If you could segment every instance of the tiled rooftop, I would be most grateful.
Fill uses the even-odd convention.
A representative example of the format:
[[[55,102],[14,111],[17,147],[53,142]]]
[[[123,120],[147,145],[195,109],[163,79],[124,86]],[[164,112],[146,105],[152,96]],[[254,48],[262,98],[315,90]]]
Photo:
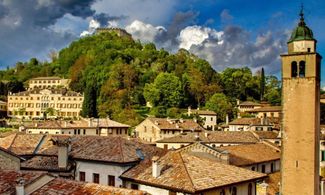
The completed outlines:
[[[18,155],[30,155],[35,153],[39,144],[42,140],[44,136],[45,135],[38,135],[40,134],[35,135],[29,134],[16,133],[4,138],[0,138],[0,147],[2,147]]]
[[[247,112],[281,112],[282,108],[282,106],[269,106],[265,107],[257,108],[255,109]]]
[[[30,184],[32,182],[40,177],[46,173],[39,172],[21,171],[20,172],[8,170],[1,170],[0,173],[0,194],[15,194],[15,190],[16,182],[19,178],[24,179],[26,185]]]
[[[242,102],[238,105],[241,106],[260,106],[261,104],[255,102],[249,101],[244,101],[246,102]]]
[[[279,185],[281,177],[280,172],[276,172],[274,173],[268,174],[268,178],[266,180],[267,185],[268,183],[267,194],[268,195],[274,195],[278,193],[279,191]]]
[[[225,164],[204,158],[200,158],[194,155],[185,152],[171,151],[158,160],[158,165],[162,168],[160,176],[156,178],[152,176],[152,170],[151,161],[149,160],[143,162],[128,171],[121,176],[122,178],[134,180],[136,182],[168,189],[175,189],[173,190],[189,193],[197,193],[201,191],[214,188],[218,188],[240,182],[251,180],[257,180],[265,177],[267,175],[230,165]]]
[[[268,117],[264,119],[258,118],[237,118],[230,122],[229,125],[261,125],[268,125],[279,124],[279,118],[270,118]],[[263,124],[262,121],[262,120],[264,120]]]
[[[273,131],[254,131],[255,135],[256,133],[260,139],[277,139],[279,135],[279,132]]]
[[[21,163],[21,169],[36,170],[52,171],[59,170],[58,163],[58,158],[55,156],[36,156],[32,158]]]
[[[193,133],[188,133],[177,135],[173,137],[169,138],[167,138],[157,141],[157,143],[192,143],[197,141],[201,141],[205,143],[256,143],[259,141],[251,132],[247,131],[209,131],[211,132],[205,131],[207,132]],[[198,135],[199,137],[196,136]]]
[[[215,115],[217,114],[213,111],[207,110],[191,110],[192,113],[195,113],[201,115]]]
[[[59,194],[66,195],[92,195],[96,194],[99,195],[103,194],[110,195],[144,195],[149,194],[143,191],[127,189],[123,188],[119,188],[90,183],[86,183],[70,180],[68,180],[56,178],[40,188],[31,194],[32,195],[41,195],[48,194],[55,195]]]
[[[95,128],[99,127],[104,128],[119,128],[117,127],[124,128],[128,128],[131,126],[124,124],[120,123],[107,118],[103,118],[99,119],[93,119],[91,123],[88,121],[92,119],[84,119],[67,121],[59,120],[50,120],[25,123],[24,122],[24,126],[28,129],[28,128],[32,129],[36,128],[43,129],[41,128],[52,129],[61,129],[82,128]]]
[[[280,159],[280,150],[277,148],[264,143],[255,143],[257,144],[252,144],[240,145],[230,146],[220,147],[221,150],[225,150],[229,152],[230,158],[230,164],[238,166],[246,166],[258,163],[266,162]]]
[[[52,195],[56,195],[60,194],[65,195],[89,195],[98,194],[131,195],[144,195],[149,194],[143,191],[112,187],[96,184],[80,182],[71,180],[67,180],[59,178],[51,178],[45,185],[41,186],[37,186],[36,190],[30,194],[35,195],[45,195],[43,194]],[[0,194],[15,194],[15,188],[17,179],[23,179],[25,182],[25,186],[26,186],[36,181],[47,174],[43,172],[39,172],[21,171],[19,172],[15,171],[10,171],[2,170],[0,173]]]
[[[205,129],[202,127],[197,123],[190,119],[182,119],[176,120],[176,119],[158,118],[148,117],[148,119],[156,125],[159,129],[174,130],[178,130],[180,129],[185,130],[189,130],[194,131],[192,130],[198,131],[202,131]]]
[[[120,163],[126,163],[138,161],[143,157],[138,156],[142,154],[146,157],[151,158],[152,155],[157,155],[159,156],[164,153],[164,150],[151,145],[144,144],[138,141],[115,136],[102,137],[98,136],[71,136],[71,152],[68,154],[73,158],[78,159],[109,162]],[[70,136],[64,135],[50,135],[28,134],[23,134],[17,133],[14,139],[12,137],[8,137],[9,141],[4,138],[0,138],[0,145],[1,147],[3,142],[6,147],[3,147],[18,155],[29,155],[33,154],[46,155],[57,155],[58,153],[57,146],[53,145],[51,139],[65,139]],[[6,143],[11,142],[11,145]]]

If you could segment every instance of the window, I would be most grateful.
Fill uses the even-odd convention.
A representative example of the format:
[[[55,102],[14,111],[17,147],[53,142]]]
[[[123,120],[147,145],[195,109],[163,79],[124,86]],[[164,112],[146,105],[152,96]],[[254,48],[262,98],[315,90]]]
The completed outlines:
[[[148,131],[147,130],[147,127],[145,125],[144,127],[144,132]]]
[[[311,48],[307,48],[307,52],[311,52]]]
[[[213,121],[213,117],[211,117],[211,121]]]
[[[108,185],[111,186],[115,186],[115,176],[111,175],[108,175]]]
[[[97,173],[93,173],[93,183],[98,183],[99,185],[99,174]]]
[[[255,171],[255,167],[254,166],[250,169],[253,171]]]
[[[164,150],[168,150],[168,145],[166,144],[164,144]]]
[[[262,131],[263,129],[263,127],[256,127],[256,131]]]
[[[299,64],[299,77],[305,77],[305,61],[300,61]]]
[[[321,161],[325,161],[325,150],[322,150],[321,153]]]
[[[85,181],[85,172],[80,171],[79,174],[79,181]]]
[[[267,127],[267,131],[272,131],[272,127]]]
[[[83,133],[85,136],[86,133],[86,129],[83,129]]]
[[[265,173],[265,165],[262,165],[262,173]]]
[[[252,185],[253,184],[249,183],[248,188],[248,195],[253,195],[252,190]]]
[[[226,195],[226,194],[224,189],[222,189],[220,193],[220,195]]]
[[[274,171],[274,163],[271,163],[271,173],[275,172]]]
[[[297,77],[298,73],[297,75],[297,62],[295,61],[294,60],[291,64],[291,77]]]
[[[138,184],[133,184],[132,182],[131,187],[131,189],[138,190],[139,188]]]

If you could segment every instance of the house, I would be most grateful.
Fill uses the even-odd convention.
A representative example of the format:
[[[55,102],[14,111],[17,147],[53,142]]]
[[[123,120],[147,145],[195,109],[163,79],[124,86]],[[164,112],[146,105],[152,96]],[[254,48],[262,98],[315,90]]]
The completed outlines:
[[[280,148],[264,142],[262,143],[249,144],[241,145],[225,146],[218,148],[221,150],[229,152],[229,164],[259,172],[268,174],[280,171]]]
[[[206,110],[202,110],[196,109],[198,110],[192,110],[191,107],[188,107],[188,116],[194,115],[198,115],[203,121],[204,124],[203,127],[208,130],[216,130],[217,120],[217,115],[214,111]]]
[[[259,108],[263,107],[262,106],[261,104],[255,102],[249,101],[242,102],[240,103],[238,99],[237,102],[238,116],[236,117],[241,118],[243,114],[249,111]]]
[[[194,143],[199,141],[199,142],[203,143],[212,147],[226,146],[233,145],[246,144],[250,144],[259,142],[258,137],[249,131],[212,131],[214,132],[208,131],[203,132],[195,133],[183,133],[179,135],[175,135],[174,137],[166,138],[156,141],[156,146],[161,148],[168,149],[178,149],[183,147]]]
[[[121,177],[123,179],[125,188],[137,189],[146,191],[152,194],[166,195],[171,194],[249,194],[251,195],[256,193],[256,184],[263,181],[267,175],[231,165],[229,165],[224,162],[200,155],[200,151],[194,152],[188,151],[183,148],[175,151],[170,151],[165,155],[161,157],[154,157],[141,162],[140,164],[124,173]],[[212,149],[215,155],[219,155],[218,151]]]
[[[204,128],[199,125],[198,123],[193,120],[189,119],[178,119],[160,118],[148,117],[142,122],[138,125],[136,126],[135,131],[137,137],[148,142],[155,142],[158,140],[165,138],[172,137],[179,134],[187,132],[199,132],[204,131]]]
[[[236,119],[235,119],[229,123],[229,131],[246,131],[250,130],[255,131],[268,131],[279,130],[280,126],[279,128],[280,119],[278,118],[238,118]]]
[[[262,141],[264,141],[275,144],[279,146],[281,145],[281,133],[278,131],[250,131],[253,133]]]
[[[281,117],[282,107],[283,106],[268,106],[266,107],[262,107],[247,111],[247,112],[252,114],[256,116],[254,117],[261,118],[270,118],[274,117],[279,118]]]
[[[107,118],[94,119],[92,118],[82,118],[78,120],[69,120],[71,121],[64,120],[50,120],[40,121],[26,122],[21,125],[20,130],[29,134],[55,134],[76,135],[89,135],[110,136],[108,135],[128,136],[128,130],[130,126],[125,124],[120,123]]]
[[[59,178],[54,177],[44,172],[26,171],[0,170],[0,194],[10,194],[23,195],[28,194],[33,195],[56,194],[81,194],[85,195],[102,194],[134,195],[147,195],[148,193],[143,191],[120,188],[90,183],[81,182]]]
[[[144,144],[135,140],[131,140],[118,136],[78,136],[38,134],[27,134],[17,133],[5,138],[0,138],[0,146],[19,156],[25,157],[27,160],[21,163],[21,170],[46,171],[59,177],[74,179],[78,181],[83,181],[113,186],[121,186],[123,181],[118,177],[127,170],[144,160],[153,156],[160,156],[164,154],[164,150],[151,145]]]
[[[8,105],[7,103],[8,111],[8,116],[14,118],[25,118],[29,119],[46,118],[59,118],[57,117],[66,118],[78,118],[82,108],[83,98],[83,94],[78,93],[65,88],[49,88],[43,89],[37,88],[33,88],[33,89],[26,91],[15,93],[9,93],[8,98]]]

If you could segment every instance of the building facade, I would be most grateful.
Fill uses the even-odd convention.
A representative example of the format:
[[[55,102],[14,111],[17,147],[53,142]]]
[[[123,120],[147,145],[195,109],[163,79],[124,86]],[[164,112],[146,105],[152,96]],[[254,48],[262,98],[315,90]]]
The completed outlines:
[[[316,41],[311,30],[305,25],[303,12],[300,12],[300,21],[297,27],[292,33],[290,40],[288,42],[288,54],[281,55],[282,61],[282,99],[283,103],[282,140],[281,177],[281,194],[287,195],[292,194],[302,194],[315,195],[320,193],[319,161],[320,125],[320,65],[322,57],[316,51]]]
[[[0,99],[0,118],[6,117],[7,113],[7,102],[1,101]]]
[[[39,89],[54,88],[69,88],[69,84],[71,80],[69,79],[63,79],[59,77],[38,77],[36,78],[30,79],[28,82],[29,87],[28,88],[29,90],[37,88]]]
[[[217,120],[217,115],[214,111],[206,110],[192,110],[190,106],[188,109],[188,116],[194,115],[198,115],[203,121],[203,127],[208,130],[216,130]]]
[[[9,93],[8,98],[8,108],[7,114],[9,117],[20,118],[27,118],[31,119],[38,118],[54,118],[58,117],[67,118],[75,118],[79,117],[82,107],[83,99],[83,94],[71,91],[67,88],[68,86],[69,80],[65,79],[61,79],[56,77],[39,77],[41,78],[36,78],[29,81],[29,90],[27,91],[15,93]]]

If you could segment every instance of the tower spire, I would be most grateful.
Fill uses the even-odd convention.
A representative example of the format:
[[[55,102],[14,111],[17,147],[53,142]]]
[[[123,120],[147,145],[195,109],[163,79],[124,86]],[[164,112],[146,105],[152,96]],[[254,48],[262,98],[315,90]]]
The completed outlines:
[[[306,25],[304,21],[304,11],[303,13],[304,9],[303,2],[301,5],[301,9],[299,14],[300,18],[299,26],[305,26]]]

